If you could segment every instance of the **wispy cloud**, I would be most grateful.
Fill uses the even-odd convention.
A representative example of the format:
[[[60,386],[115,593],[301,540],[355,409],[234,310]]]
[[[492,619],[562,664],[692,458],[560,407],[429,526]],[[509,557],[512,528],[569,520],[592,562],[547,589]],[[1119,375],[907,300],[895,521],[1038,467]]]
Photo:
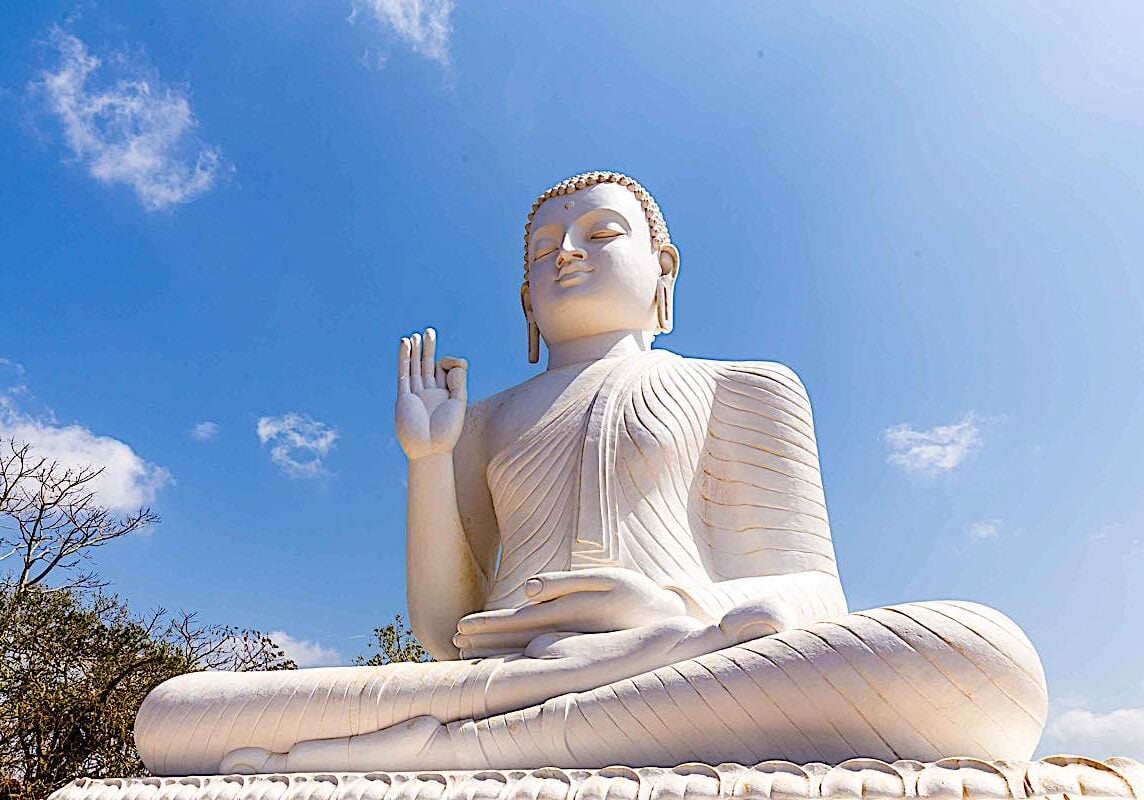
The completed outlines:
[[[85,166],[92,177],[104,184],[122,184],[130,187],[146,210],[161,211],[190,201],[210,190],[227,165],[218,149],[200,142],[193,134],[198,125],[186,89],[164,85],[153,70],[138,58],[121,52],[110,53],[105,60],[94,55],[82,40],[58,27],[53,27],[49,37],[59,59],[52,68],[45,70],[31,88],[44,96],[48,108],[60,123],[70,155]]]
[[[8,370],[17,377],[23,377],[26,373],[25,368],[19,363],[8,358],[0,357],[0,368]]]
[[[262,445],[270,444],[270,459],[291,477],[314,477],[323,473],[323,462],[336,441],[338,435],[335,429],[304,414],[296,412],[289,412],[280,416],[264,416],[258,420],[256,431]]]
[[[370,71],[379,71],[385,68],[388,61],[388,55],[381,51],[373,48],[367,48],[363,50],[358,62],[362,67]]]
[[[191,438],[199,442],[206,442],[214,439],[217,435],[219,431],[219,425],[212,421],[204,421],[198,423],[190,429],[190,434]]]
[[[986,519],[972,523],[969,527],[969,533],[970,537],[976,540],[982,540],[995,538],[999,535],[1001,528],[1001,520],[997,519]]]
[[[1144,760],[1144,708],[1123,708],[1104,713],[1097,713],[1082,707],[1059,707],[1051,717],[1047,726],[1041,749],[1061,753],[1079,754],[1101,759],[1113,756],[1121,756]]]
[[[983,443],[976,416],[972,412],[956,423],[936,426],[926,430],[917,430],[906,424],[900,424],[886,429],[882,435],[890,450],[887,458],[888,462],[899,466],[908,472],[932,476],[952,470],[981,448]]]
[[[1114,533],[1124,527],[1123,523],[1111,523],[1102,525],[1098,527],[1089,534],[1089,539],[1094,542],[1100,542],[1108,539],[1110,533]]]
[[[370,15],[384,28],[396,35],[416,52],[447,67],[450,60],[451,16],[455,6],[454,0],[352,0],[350,20],[354,21],[361,12]],[[379,63],[375,58],[372,63]]]
[[[37,414],[24,410],[20,404],[21,399],[27,399],[26,387],[18,387],[20,391],[0,390],[0,439],[14,439],[19,443],[32,445],[36,456],[59,462],[64,468],[103,467],[103,472],[91,485],[100,504],[116,511],[131,511],[153,502],[162,488],[171,482],[171,475],[167,470],[145,460],[124,442],[109,436],[96,434],[80,424],[60,425],[50,413]]]
[[[297,663],[299,667],[339,666],[345,663],[341,654],[333,648],[327,647],[316,641],[296,639],[280,629],[268,633],[269,638],[282,648],[286,655]]]

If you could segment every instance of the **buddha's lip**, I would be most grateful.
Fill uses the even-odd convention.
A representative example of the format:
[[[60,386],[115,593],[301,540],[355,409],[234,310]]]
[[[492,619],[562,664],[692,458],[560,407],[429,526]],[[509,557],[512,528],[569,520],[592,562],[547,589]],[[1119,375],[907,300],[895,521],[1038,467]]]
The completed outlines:
[[[568,278],[578,275],[588,274],[594,271],[594,268],[589,266],[582,266],[559,271],[556,277],[556,282],[559,283]]]

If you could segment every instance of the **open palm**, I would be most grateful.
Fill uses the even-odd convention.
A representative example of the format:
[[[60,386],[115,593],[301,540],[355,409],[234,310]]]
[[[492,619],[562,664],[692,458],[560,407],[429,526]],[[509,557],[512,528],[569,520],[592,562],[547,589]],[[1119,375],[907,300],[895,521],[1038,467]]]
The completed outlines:
[[[452,452],[462,432],[467,399],[466,378],[467,364],[463,359],[448,357],[436,359],[436,331],[428,327],[424,333],[401,339],[399,346],[397,396],[395,411],[397,438],[408,458],[417,459],[431,454]]]

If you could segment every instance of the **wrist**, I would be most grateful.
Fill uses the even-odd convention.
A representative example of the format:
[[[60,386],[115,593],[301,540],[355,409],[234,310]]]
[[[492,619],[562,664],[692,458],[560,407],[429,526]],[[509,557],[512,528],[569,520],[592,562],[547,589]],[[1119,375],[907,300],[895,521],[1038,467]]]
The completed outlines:
[[[415,457],[409,457],[407,473],[408,477],[408,487],[411,491],[416,485],[418,493],[427,490],[432,492],[449,491],[453,488],[455,479],[454,465],[451,452],[431,452]]]
[[[452,465],[452,458],[453,452],[451,447],[448,451],[431,451],[413,456],[408,456],[408,460],[411,468],[415,465],[422,466],[428,466],[436,464],[445,464]]]

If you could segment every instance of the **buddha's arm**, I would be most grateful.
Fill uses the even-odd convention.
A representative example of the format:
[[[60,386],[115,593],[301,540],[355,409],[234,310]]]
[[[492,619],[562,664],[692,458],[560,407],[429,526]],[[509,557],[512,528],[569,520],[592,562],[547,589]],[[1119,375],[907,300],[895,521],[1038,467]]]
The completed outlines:
[[[410,462],[408,477],[407,550],[407,597],[411,626],[420,641],[436,660],[457,659],[458,651],[452,643],[457,621],[465,615],[482,608],[487,578],[465,537],[457,507],[453,464],[451,454],[436,454]]]
[[[704,620],[719,620],[734,609],[754,605],[771,606],[789,629],[845,614],[847,610],[836,566],[822,484],[810,401],[802,382],[788,367],[767,362],[719,364],[706,443],[701,456],[691,510],[699,546],[706,551],[707,582],[701,578],[673,588],[683,597],[691,615]]]
[[[436,660],[456,659],[460,655],[453,642],[459,619],[485,607],[489,578],[494,568],[498,536],[492,503],[484,477],[482,436],[483,409],[479,406],[467,409],[464,432],[452,454],[436,454],[410,462],[408,477],[407,556],[407,595],[412,629]]]
[[[483,607],[495,552],[496,528],[487,494],[464,477],[476,472],[483,482],[480,447],[482,423],[479,407],[466,409],[465,363],[458,359],[443,359],[435,364],[435,333],[427,329],[423,353],[420,337],[403,341],[399,359],[399,384],[397,410],[398,437],[409,458],[407,486],[407,595],[411,627],[431,655],[438,660],[457,659],[459,652],[452,642],[458,619]]]

